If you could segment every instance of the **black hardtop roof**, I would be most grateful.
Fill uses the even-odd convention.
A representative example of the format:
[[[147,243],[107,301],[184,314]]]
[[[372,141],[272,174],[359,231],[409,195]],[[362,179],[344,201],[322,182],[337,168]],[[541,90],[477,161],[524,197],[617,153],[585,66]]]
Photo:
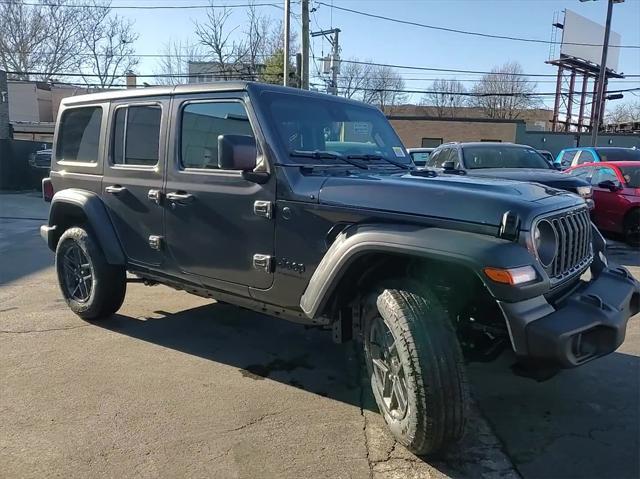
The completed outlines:
[[[273,91],[301,96],[320,98],[327,100],[338,101],[363,106],[376,107],[342,97],[329,95],[324,93],[310,91],[259,82],[239,81],[221,81],[208,83],[184,84],[173,86],[163,86],[127,89],[80,95],[65,98],[61,101],[64,106],[124,99],[131,98],[139,98],[186,94],[193,93],[214,93],[232,91],[249,91],[258,94],[264,91]]]

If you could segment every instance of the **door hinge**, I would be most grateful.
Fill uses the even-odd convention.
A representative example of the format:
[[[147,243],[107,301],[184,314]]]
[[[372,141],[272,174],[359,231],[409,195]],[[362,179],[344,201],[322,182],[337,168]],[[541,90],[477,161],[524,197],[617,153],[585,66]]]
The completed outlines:
[[[271,272],[272,270],[273,260],[272,256],[268,255],[260,254],[253,254],[253,264],[254,268],[258,270],[262,270],[266,272]]]
[[[150,235],[149,238],[149,245],[152,249],[157,250],[161,250],[163,241],[163,237],[162,236],[154,235]]]
[[[264,217],[268,219],[271,219],[273,215],[273,209],[271,201],[264,201],[260,200],[254,202],[254,214],[258,216]]]

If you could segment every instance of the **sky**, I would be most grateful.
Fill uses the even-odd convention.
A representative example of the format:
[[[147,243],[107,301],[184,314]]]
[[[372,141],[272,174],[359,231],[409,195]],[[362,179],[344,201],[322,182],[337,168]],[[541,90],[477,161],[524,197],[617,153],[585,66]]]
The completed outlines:
[[[545,63],[550,53],[549,45],[478,37],[432,30],[370,18],[331,8],[332,0],[322,0],[326,6],[311,0],[311,30],[340,28],[341,59],[355,58],[389,64],[486,71],[511,60],[519,61],[526,73],[554,75],[558,69]],[[607,0],[586,1],[572,0],[333,0],[333,5],[399,19],[457,29],[502,35],[550,40],[554,13],[569,9],[599,23],[605,23]],[[117,13],[132,19],[140,36],[135,45],[138,54],[160,53],[163,44],[171,40],[194,40],[194,21],[204,18],[205,11],[200,9],[180,10],[118,10]],[[622,45],[640,45],[640,0],[627,0],[614,6],[612,29],[620,34]],[[427,89],[434,78],[457,78],[470,86],[481,76],[476,74],[448,74],[420,71],[400,70],[408,89]],[[621,49],[618,71],[628,74],[640,74],[640,49]],[[145,0],[138,5],[207,5],[207,0]],[[246,9],[235,8],[228,24],[239,27],[235,33],[240,35],[246,20]],[[320,37],[312,39],[312,52],[317,56],[329,53],[329,43]],[[140,74],[155,73],[157,59],[144,57],[137,69]],[[537,78],[539,92],[554,92],[556,80],[552,77]],[[610,83],[609,89],[640,87],[640,77]],[[260,11],[276,19],[282,18],[283,11],[274,7],[260,7]],[[214,0],[217,5],[246,4],[246,0]],[[640,100],[640,91],[635,96],[628,93],[621,102]],[[297,30],[301,27],[298,14],[292,21],[292,28]],[[300,14],[300,3],[292,0],[292,12]],[[112,5],[132,5],[128,0],[113,0]],[[255,0],[261,2],[285,3],[278,0]],[[550,105],[553,98],[547,98],[544,103]]]

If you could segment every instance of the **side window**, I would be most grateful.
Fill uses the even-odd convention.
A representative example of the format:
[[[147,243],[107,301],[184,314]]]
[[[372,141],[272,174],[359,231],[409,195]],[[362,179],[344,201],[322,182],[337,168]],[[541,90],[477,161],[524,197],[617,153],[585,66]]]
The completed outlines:
[[[56,154],[57,161],[69,161],[78,162],[97,163],[98,158],[102,116],[102,107],[95,106],[69,109],[64,112],[61,119],[60,128],[57,141]]]
[[[561,165],[563,168],[567,168],[571,166],[572,161],[576,155],[577,151],[573,150],[574,151],[565,151],[562,156],[560,162],[561,160]]]
[[[596,168],[596,171],[593,176],[591,181],[592,185],[596,186],[600,183],[606,181],[611,181],[615,183],[615,184],[619,184],[620,182],[614,170],[610,168],[606,167]]]
[[[592,152],[586,150],[582,150],[578,159],[577,164],[579,164],[592,163],[597,161],[592,153]]]
[[[437,164],[438,159],[441,155],[443,151],[444,150],[434,150],[430,155],[427,161],[426,166],[430,168],[435,168]]]
[[[458,152],[456,148],[449,148],[444,150],[443,154],[439,156],[437,163],[437,167],[443,168],[445,163],[451,161],[455,163],[455,168],[459,168],[459,163]]]
[[[123,107],[116,109],[113,132],[111,160],[114,165],[154,166],[158,163],[159,151],[160,128],[162,111],[159,105],[142,105]]]
[[[181,144],[181,163],[183,168],[218,169],[218,135],[229,134],[254,136],[244,105],[237,101],[221,101],[219,102],[197,103],[187,104],[182,111]]]
[[[593,167],[580,167],[582,168],[578,168],[574,169],[569,172],[571,176],[577,177],[585,180],[588,181],[594,169]]]

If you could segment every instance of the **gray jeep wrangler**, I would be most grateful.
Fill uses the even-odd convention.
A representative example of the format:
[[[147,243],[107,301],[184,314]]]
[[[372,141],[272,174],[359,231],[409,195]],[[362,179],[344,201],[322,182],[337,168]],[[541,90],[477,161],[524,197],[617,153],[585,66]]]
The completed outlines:
[[[361,103],[310,92],[254,83],[220,83],[104,93],[64,99],[59,113],[50,178],[43,180],[44,195],[51,201],[50,216],[40,233],[54,252],[61,291],[71,310],[90,322],[109,317],[122,306],[128,281],[157,283],[288,320],[332,329],[335,341],[361,340],[372,389],[381,413],[398,440],[416,454],[437,452],[463,436],[468,401],[464,357],[489,357],[505,345],[512,348],[524,372],[548,371],[577,366],[614,351],[624,340],[627,320],[640,308],[640,286],[625,269],[606,262],[604,240],[591,223],[586,203],[577,195],[537,184],[441,174],[416,169],[400,140],[380,110]]]

